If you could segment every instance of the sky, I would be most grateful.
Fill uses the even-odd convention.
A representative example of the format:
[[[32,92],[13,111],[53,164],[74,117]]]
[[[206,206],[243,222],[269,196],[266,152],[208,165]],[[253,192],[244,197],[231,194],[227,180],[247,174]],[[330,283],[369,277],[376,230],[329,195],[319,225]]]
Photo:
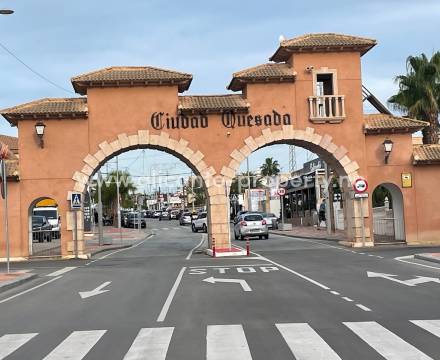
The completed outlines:
[[[112,0],[101,1],[79,0],[71,1],[49,0],[0,0],[0,7],[16,10],[14,15],[0,17],[0,109],[45,97],[76,97],[69,82],[72,76],[112,65],[151,65],[193,73],[194,79],[189,90],[183,94],[224,94],[233,72],[266,62],[277,47],[280,34],[288,38],[311,32],[335,32],[376,38],[379,44],[365,55],[362,60],[364,85],[384,102],[396,92],[395,76],[406,72],[405,58],[425,52],[428,56],[440,48],[440,0],[371,0],[367,1],[343,0],[330,2],[323,0],[307,1],[207,0],[132,0],[123,2]],[[279,159],[283,170],[288,170],[288,146],[278,145],[250,155],[250,169],[257,169],[267,156]],[[148,151],[142,166],[149,169],[158,163],[171,163],[179,161],[164,153],[158,154]],[[0,122],[0,134],[17,135],[16,131],[3,118]],[[5,50],[4,46],[34,70],[50,81],[44,80],[31,71]],[[125,153],[127,165],[142,152]],[[305,152],[298,150],[298,164],[302,163],[306,157]],[[142,168],[136,160],[131,170],[136,172]],[[182,164],[179,172],[188,171]]]

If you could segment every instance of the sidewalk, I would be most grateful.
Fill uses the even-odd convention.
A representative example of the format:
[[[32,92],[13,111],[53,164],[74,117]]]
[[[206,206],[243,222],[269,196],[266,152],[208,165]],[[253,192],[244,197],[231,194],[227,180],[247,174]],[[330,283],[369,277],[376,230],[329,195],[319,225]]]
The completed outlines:
[[[11,271],[9,274],[5,272],[0,272],[0,292],[5,291],[11,288],[19,285],[25,282],[33,279],[37,277],[37,274],[30,273],[26,272],[19,272]]]
[[[109,250],[125,248],[129,247],[138,242],[143,240],[151,234],[151,230],[145,228],[140,230],[136,229],[122,228],[120,229],[112,227],[104,227],[103,232],[104,245],[99,245],[99,238],[97,232],[85,234],[85,252],[92,255]]]
[[[309,239],[319,239],[337,241],[343,241],[347,240],[344,232],[337,229],[334,234],[328,235],[325,228],[318,229],[318,228],[311,226],[294,226],[292,229],[287,231],[273,230],[270,231],[271,233],[285,236]]]

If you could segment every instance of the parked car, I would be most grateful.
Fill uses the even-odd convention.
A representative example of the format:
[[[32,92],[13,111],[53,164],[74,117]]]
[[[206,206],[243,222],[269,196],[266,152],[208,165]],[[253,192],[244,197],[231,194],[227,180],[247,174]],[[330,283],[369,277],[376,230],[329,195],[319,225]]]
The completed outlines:
[[[109,226],[113,225],[113,218],[106,215],[103,215],[102,219],[103,223],[103,226]]]
[[[193,232],[197,232],[200,230],[201,230],[206,233],[207,231],[207,214],[206,212],[202,212],[198,215],[197,219],[192,220],[192,224],[191,227]]]
[[[152,216],[154,218],[160,218],[161,214],[161,211],[155,211]]]
[[[191,217],[193,221],[194,220],[198,218],[199,214],[200,213],[198,213],[194,211],[194,212],[191,213]]]
[[[263,212],[259,212],[263,217],[266,222],[268,228],[271,229],[277,229],[278,227],[278,219],[275,214],[271,213]]]
[[[128,215],[127,226],[133,228],[138,228],[140,222],[141,228],[145,228],[146,227],[146,223],[145,219],[141,217],[139,213],[131,213]]]
[[[169,218],[169,212],[167,211],[163,211],[160,213],[159,220],[166,219],[168,220]]]
[[[182,225],[190,225],[192,223],[192,219],[191,214],[190,212],[183,212],[179,219],[179,224]]]
[[[243,240],[247,237],[257,237],[267,239],[269,238],[269,234],[267,224],[262,215],[258,213],[246,213],[239,216],[238,220],[234,226],[234,236],[236,240],[240,239]]]
[[[250,211],[244,210],[237,212],[236,217],[234,219],[234,224],[238,222],[238,220],[240,217],[242,215],[249,212]]]
[[[169,213],[169,220],[173,220],[177,219],[178,213],[179,215],[179,210],[171,210]]]
[[[33,241],[44,242],[44,241],[51,242],[52,240],[52,232],[53,226],[50,224],[45,216],[39,216],[35,215],[33,216],[32,217],[32,235]]]
[[[33,215],[45,217],[48,223],[52,225],[52,232],[53,232],[52,236],[59,238],[60,237],[61,219],[58,212],[58,208],[56,207],[37,207],[33,209]]]

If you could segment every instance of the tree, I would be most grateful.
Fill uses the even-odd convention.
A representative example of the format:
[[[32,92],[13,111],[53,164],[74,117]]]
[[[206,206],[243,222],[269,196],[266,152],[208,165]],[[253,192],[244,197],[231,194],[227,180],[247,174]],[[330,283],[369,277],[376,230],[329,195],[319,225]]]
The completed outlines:
[[[429,126],[422,130],[423,136],[423,143],[428,144],[437,144],[439,140],[439,126],[440,94],[440,52],[436,52],[429,60],[425,54],[418,56],[409,56],[406,61],[407,69],[407,75],[396,76],[396,82],[399,86],[399,90],[397,94],[393,95],[388,101],[395,109],[404,112],[410,117],[429,122]]]
[[[271,158],[266,158],[264,163],[262,164],[260,168],[262,177],[263,176],[274,176],[280,173],[280,166],[277,160],[273,160],[272,156]]]

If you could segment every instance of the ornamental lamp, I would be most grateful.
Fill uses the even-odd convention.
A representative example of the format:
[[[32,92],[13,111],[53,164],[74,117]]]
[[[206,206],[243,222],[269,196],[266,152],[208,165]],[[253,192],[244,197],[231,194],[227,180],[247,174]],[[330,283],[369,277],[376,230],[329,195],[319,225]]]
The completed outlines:
[[[0,9],[0,15],[10,15],[14,13],[14,11],[13,10],[5,9]]]
[[[40,147],[43,148],[44,146],[44,140],[43,140],[45,128],[47,126],[42,122],[37,122],[35,125],[36,134],[40,140]]]
[[[393,141],[389,139],[385,139],[383,143],[385,155],[385,164],[388,164],[388,159],[392,151],[393,147]]]

